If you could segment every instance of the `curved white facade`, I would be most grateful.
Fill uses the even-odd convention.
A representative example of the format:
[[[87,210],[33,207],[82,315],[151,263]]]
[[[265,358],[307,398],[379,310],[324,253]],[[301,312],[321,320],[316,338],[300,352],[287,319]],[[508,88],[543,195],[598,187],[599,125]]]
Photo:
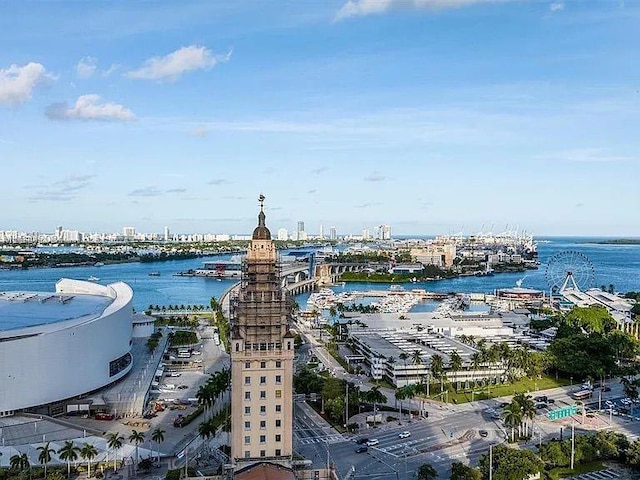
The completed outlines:
[[[84,281],[63,279],[56,283],[56,293],[36,293],[30,292],[4,293],[0,295],[0,415],[22,409],[51,403],[80,395],[95,390],[123,377],[132,369],[132,359],[130,354],[132,333],[132,290],[127,284],[120,282],[106,286]]]

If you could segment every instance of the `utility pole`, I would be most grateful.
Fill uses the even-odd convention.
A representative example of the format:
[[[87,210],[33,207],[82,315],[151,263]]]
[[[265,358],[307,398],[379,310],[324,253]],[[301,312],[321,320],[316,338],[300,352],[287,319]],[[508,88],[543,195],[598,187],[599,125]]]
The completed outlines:
[[[574,426],[575,428],[575,422],[576,421],[572,420],[572,427],[571,448],[571,463],[570,467],[572,471],[574,468],[575,448],[575,431]]]
[[[492,451],[492,445],[490,445],[489,450],[489,463],[490,461],[489,470],[489,480],[492,480],[492,470],[493,466]]]
[[[345,413],[345,428],[348,428],[349,412],[349,384],[347,380],[345,383],[346,388],[346,392]]]

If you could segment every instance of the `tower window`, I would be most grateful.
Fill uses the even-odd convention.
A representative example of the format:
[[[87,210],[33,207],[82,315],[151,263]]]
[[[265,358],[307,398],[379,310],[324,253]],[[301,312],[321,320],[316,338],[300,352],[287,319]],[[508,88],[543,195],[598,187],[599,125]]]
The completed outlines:
[[[245,436],[244,439],[244,443],[246,444],[250,444],[250,436]]]
[[[260,391],[260,399],[266,399],[266,391]]]
[[[251,365],[249,361],[246,361],[245,364],[245,369],[249,369],[251,366]]]
[[[278,360],[276,362],[276,368],[281,368],[281,362],[282,361]]]
[[[251,381],[251,377],[250,376],[246,376],[245,379],[245,385],[250,385]]]
[[[275,398],[281,398],[282,396],[282,391],[280,390],[276,390],[275,393]]]
[[[260,379],[260,383],[261,385],[265,385],[266,383],[266,376],[261,376]]]
[[[281,412],[281,405],[279,404],[278,403],[275,407],[275,411],[278,413]]]
[[[280,434],[276,434],[275,436],[275,440],[276,442],[280,442],[281,440],[281,436]]]
[[[281,456],[281,451],[280,449],[276,449],[275,452],[275,456],[277,457]]]
[[[279,419],[278,418],[275,422],[276,427],[281,427],[281,420]]]
[[[276,375],[275,379],[275,383],[277,384],[281,384],[282,383],[281,381],[281,377],[282,379],[281,375]]]
[[[264,369],[265,367],[266,369],[266,362],[264,361],[262,361],[260,365],[260,368]]]
[[[266,435],[260,435],[259,440],[260,438],[260,443],[265,443],[266,441]]]
[[[251,407],[249,406],[245,406],[245,415],[250,415],[251,411]]]
[[[251,395],[249,391],[247,391],[244,396],[245,400],[249,400],[251,399]]]

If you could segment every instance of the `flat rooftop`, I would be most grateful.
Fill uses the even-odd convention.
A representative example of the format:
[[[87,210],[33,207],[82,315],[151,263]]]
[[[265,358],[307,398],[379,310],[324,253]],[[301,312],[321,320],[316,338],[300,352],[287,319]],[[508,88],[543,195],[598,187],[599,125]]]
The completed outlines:
[[[84,317],[91,318],[96,318],[101,315],[114,299],[106,296],[82,294],[73,294],[17,291],[19,292],[0,292],[0,332],[13,330],[42,325],[52,324],[68,320],[77,319]]]

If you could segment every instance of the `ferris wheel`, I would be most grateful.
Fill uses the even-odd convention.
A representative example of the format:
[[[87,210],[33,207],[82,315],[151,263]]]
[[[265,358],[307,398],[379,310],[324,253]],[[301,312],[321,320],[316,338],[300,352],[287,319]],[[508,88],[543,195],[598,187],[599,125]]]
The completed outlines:
[[[587,256],[577,251],[570,250],[560,252],[555,254],[548,260],[545,272],[545,276],[550,289],[555,293],[559,293],[565,290],[570,289],[584,291],[592,287],[595,281],[595,270],[593,265]]]

